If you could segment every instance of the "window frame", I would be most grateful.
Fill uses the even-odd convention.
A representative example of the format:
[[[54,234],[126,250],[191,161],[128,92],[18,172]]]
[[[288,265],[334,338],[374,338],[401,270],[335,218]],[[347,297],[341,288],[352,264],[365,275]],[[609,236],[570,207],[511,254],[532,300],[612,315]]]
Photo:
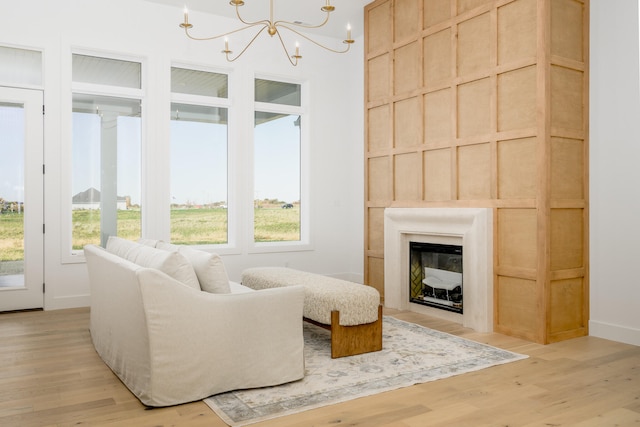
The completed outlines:
[[[232,106],[232,75],[230,71],[213,68],[194,66],[196,65],[173,62],[169,68],[176,68],[221,74],[226,74],[228,81],[227,98],[187,94],[169,91],[169,110],[171,104],[177,103],[201,106],[226,108],[228,120],[227,127],[227,243],[221,244],[191,245],[197,249],[213,250],[217,253],[224,254],[235,254],[240,253],[238,249],[239,239],[238,228],[239,224],[237,188],[235,178],[236,148],[233,142],[235,117]],[[166,156],[171,157],[171,139],[169,135],[169,151]],[[167,204],[170,210],[170,199]],[[170,236],[170,228],[167,232]],[[171,179],[168,184],[171,185]]]
[[[285,77],[260,74],[255,74],[252,78],[250,86],[250,124],[249,143],[247,149],[249,160],[246,165],[249,169],[249,189],[246,201],[248,209],[247,239],[248,253],[253,254],[281,252],[292,252],[314,250],[311,238],[311,206],[309,174],[310,170],[310,141],[309,82],[305,80],[291,79]],[[255,242],[255,225],[254,205],[255,193],[255,111],[271,113],[280,113],[301,116],[300,135],[300,240],[294,241],[266,242]],[[301,106],[295,106],[255,101],[255,79],[269,80],[273,81],[300,85],[301,91]]]
[[[147,142],[147,128],[146,77],[147,63],[145,58],[136,56],[78,48],[74,48],[69,52],[66,72],[68,76],[68,94],[62,106],[63,114],[67,116],[66,125],[63,131],[61,147],[61,179],[60,234],[60,257],[61,264],[85,263],[84,250],[73,250],[72,225],[72,170],[73,164],[72,157],[73,95],[78,94],[132,99],[140,101],[141,109],[141,154],[140,172],[141,176],[141,236],[145,236],[145,226],[146,192],[145,177]],[[141,67],[141,88],[134,88],[78,82],[73,82],[72,63],[75,54],[140,63]]]

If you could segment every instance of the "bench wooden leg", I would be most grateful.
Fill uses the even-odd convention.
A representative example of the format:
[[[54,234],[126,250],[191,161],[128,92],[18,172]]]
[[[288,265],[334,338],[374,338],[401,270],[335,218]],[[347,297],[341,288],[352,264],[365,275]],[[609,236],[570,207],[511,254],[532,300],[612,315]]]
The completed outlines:
[[[382,350],[382,304],[378,309],[378,321],[368,324],[349,326],[341,326],[339,322],[340,311],[332,311],[331,316],[331,354],[332,358],[337,358]]]

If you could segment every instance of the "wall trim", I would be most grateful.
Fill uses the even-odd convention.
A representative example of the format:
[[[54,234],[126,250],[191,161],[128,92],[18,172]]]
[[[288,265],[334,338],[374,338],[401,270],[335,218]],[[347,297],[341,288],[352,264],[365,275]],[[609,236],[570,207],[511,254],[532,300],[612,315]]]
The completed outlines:
[[[640,346],[640,329],[637,329],[605,322],[590,320],[589,323],[589,335],[592,336],[609,340],[618,341],[618,342]]]

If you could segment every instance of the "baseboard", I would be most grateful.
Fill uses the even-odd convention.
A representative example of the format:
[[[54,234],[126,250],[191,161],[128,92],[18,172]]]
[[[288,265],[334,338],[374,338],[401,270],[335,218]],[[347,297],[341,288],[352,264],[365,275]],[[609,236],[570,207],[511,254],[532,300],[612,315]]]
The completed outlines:
[[[640,346],[640,329],[636,329],[618,325],[611,324],[609,323],[590,320],[589,325],[589,335],[619,342]]]
[[[90,295],[82,295],[63,297],[59,297],[47,298],[45,293],[45,310],[53,310],[73,308],[86,307],[90,306]]]

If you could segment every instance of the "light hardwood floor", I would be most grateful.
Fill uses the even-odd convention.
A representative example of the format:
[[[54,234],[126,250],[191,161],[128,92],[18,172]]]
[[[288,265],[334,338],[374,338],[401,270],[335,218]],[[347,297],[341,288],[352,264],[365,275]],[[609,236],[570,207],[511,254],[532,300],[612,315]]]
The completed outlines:
[[[571,426],[590,427],[640,425],[640,347],[589,337],[585,337],[545,346],[494,333],[480,334],[452,323],[412,313],[386,310],[387,314],[432,328],[528,355],[528,359],[455,377],[384,393],[257,424],[256,427],[321,426],[388,426],[411,427],[434,426]],[[202,402],[157,409],[146,409],[118,380],[94,352],[88,329],[88,308],[44,312],[40,311],[0,314],[0,426],[197,426],[222,427],[226,425]]]

